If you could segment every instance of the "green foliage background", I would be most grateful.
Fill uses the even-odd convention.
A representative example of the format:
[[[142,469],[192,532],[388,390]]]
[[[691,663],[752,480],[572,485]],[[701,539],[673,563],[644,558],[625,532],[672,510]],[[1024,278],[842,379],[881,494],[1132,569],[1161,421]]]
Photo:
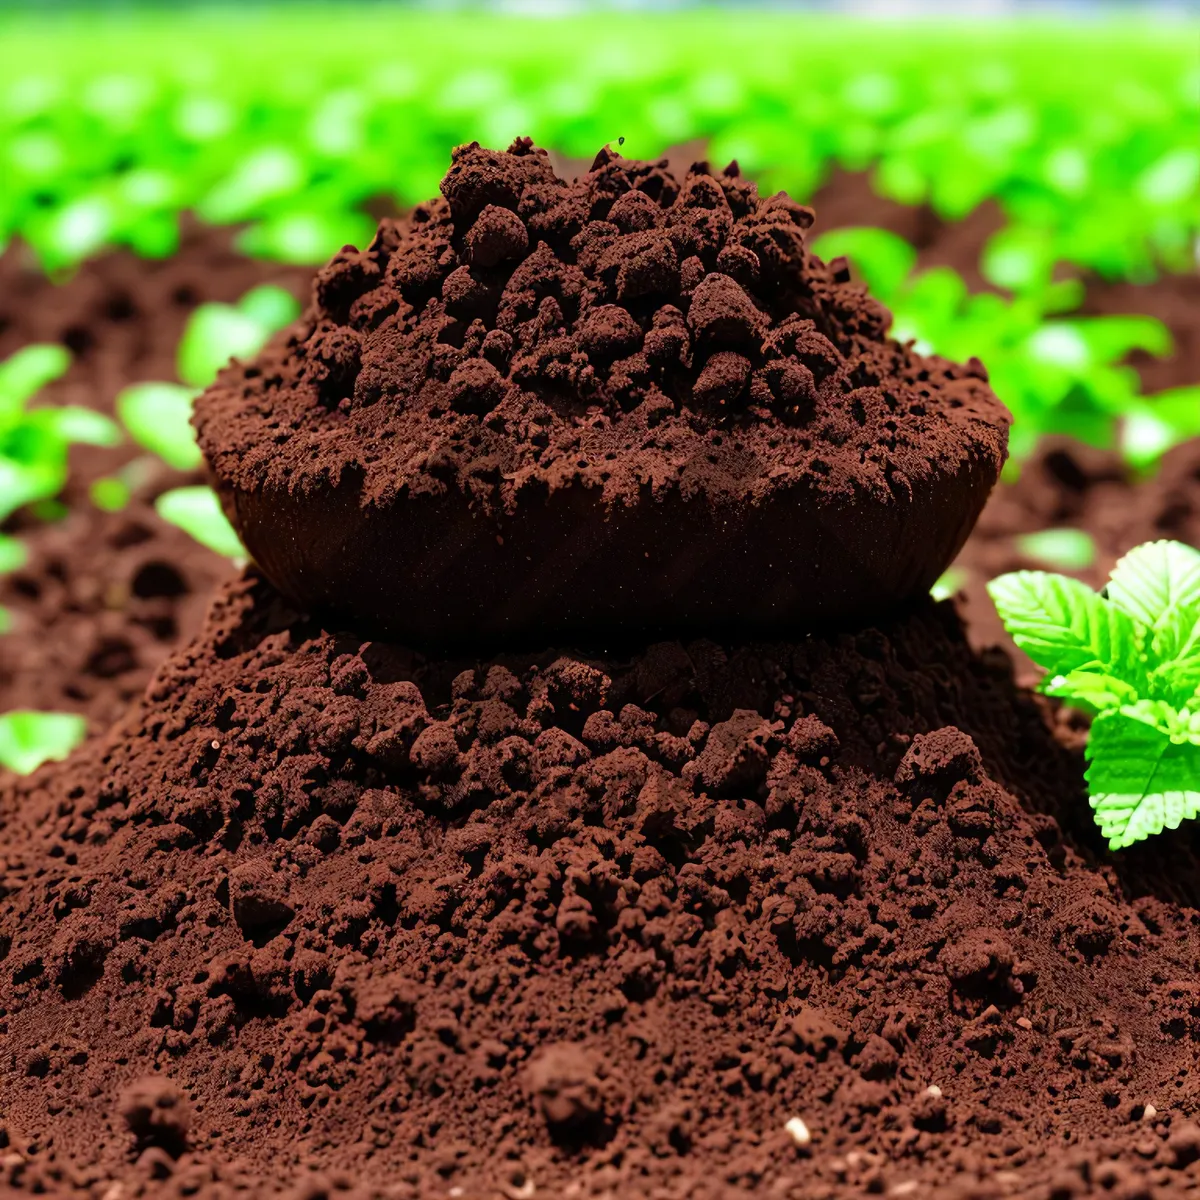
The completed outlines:
[[[1200,224],[1200,66],[1194,49],[1200,26],[1183,24],[991,22],[898,24],[773,11],[700,9],[674,14],[599,14],[553,19],[347,6],[287,7],[75,16],[67,20],[6,17],[0,44],[0,140],[8,182],[0,201],[0,233],[29,238],[49,268],[64,266],[112,240],[158,255],[173,249],[177,212],[192,207],[211,222],[254,222],[245,244],[258,253],[316,261],[366,228],[358,206],[368,197],[388,195],[407,207],[434,193],[451,145],[472,139],[499,146],[524,133],[564,154],[590,158],[601,144],[622,137],[635,157],[704,138],[717,161],[734,157],[766,186],[808,197],[833,163],[874,171],[878,190],[909,204],[925,199],[953,220],[994,195],[1019,234],[1012,248],[1028,256],[1079,262],[1107,274],[1149,277],[1158,262],[1185,268]]]

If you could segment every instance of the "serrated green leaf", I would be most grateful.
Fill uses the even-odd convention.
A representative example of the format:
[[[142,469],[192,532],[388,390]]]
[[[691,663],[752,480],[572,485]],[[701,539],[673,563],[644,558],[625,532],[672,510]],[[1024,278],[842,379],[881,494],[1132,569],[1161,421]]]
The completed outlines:
[[[82,739],[86,730],[86,720],[78,714],[19,710],[0,714],[0,765],[21,774],[28,774],[47,761],[65,758]]]
[[[1180,542],[1159,541],[1144,544],[1131,551],[1118,562],[1109,581],[1108,592],[1111,603],[1150,628],[1150,681],[1153,688],[1165,690],[1171,699],[1178,700],[1200,683],[1200,552]]]
[[[1102,713],[1093,723],[1089,739],[1087,779],[1094,816],[1112,850],[1127,847],[1165,829],[1173,829],[1200,813],[1200,745],[1195,741],[1175,741],[1160,728],[1131,714],[1129,709]]]
[[[1127,615],[1106,602],[1082,582],[1066,577],[1042,572],[1024,571],[1002,575],[988,584],[988,591],[1005,626],[1017,645],[1037,663],[1058,677],[1082,670],[1110,676],[1135,686],[1139,675],[1138,656],[1139,633],[1136,623]]]
[[[177,384],[155,382],[134,385],[123,390],[117,397],[116,408],[119,417],[133,438],[143,447],[162,458],[167,464],[178,470],[191,470],[199,467],[204,461],[190,424],[194,390]]]
[[[1110,577],[1107,592],[1111,603],[1154,632],[1174,623],[1174,611],[1180,607],[1200,606],[1200,551],[1179,542],[1162,540],[1139,545],[1118,561]]]
[[[245,549],[222,511],[216,494],[209,487],[196,486],[174,489],[161,495],[155,503],[155,509],[163,519],[182,529],[197,541],[223,556],[235,559],[247,558]]]

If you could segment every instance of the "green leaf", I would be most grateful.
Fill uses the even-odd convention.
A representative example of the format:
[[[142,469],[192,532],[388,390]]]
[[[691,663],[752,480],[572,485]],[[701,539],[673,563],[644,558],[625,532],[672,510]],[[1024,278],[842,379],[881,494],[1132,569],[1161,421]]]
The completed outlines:
[[[86,730],[86,720],[78,714],[19,710],[0,715],[0,764],[20,774],[28,774],[46,761],[64,759],[83,738]]]
[[[32,426],[42,429],[65,442],[110,447],[120,444],[122,436],[118,425],[105,415],[88,408],[68,405],[40,408],[28,413],[27,420]]]
[[[965,568],[956,565],[948,568],[931,587],[930,594],[934,600],[939,601],[951,598],[966,585],[968,578],[968,573]]]
[[[1131,684],[1104,673],[1084,670],[1074,670],[1065,675],[1047,676],[1039,689],[1047,694],[1064,700],[1089,712],[1096,713],[1138,701],[1137,690]]]
[[[1093,671],[1131,682],[1138,677],[1139,632],[1134,621],[1077,580],[1041,572],[1023,571],[1002,575],[988,584],[988,590],[1005,626],[1017,645],[1032,659],[1056,676],[1080,670]]]
[[[1094,540],[1086,531],[1070,528],[1054,528],[1018,536],[1016,540],[1017,547],[1023,555],[1063,570],[1082,570],[1094,564],[1096,552]]]
[[[917,264],[917,252],[906,240],[885,229],[870,227],[845,227],[821,235],[812,242],[812,251],[826,261],[839,256],[847,257],[862,280],[866,282],[873,295],[884,300],[896,295]]]
[[[255,318],[230,305],[212,303],[199,306],[192,315],[178,348],[177,369],[181,379],[196,390],[206,387],[214,381],[219,371],[234,357],[247,358],[257,353],[271,333]]]
[[[1093,723],[1089,740],[1087,777],[1094,816],[1112,850],[1124,848],[1168,828],[1173,829],[1200,812],[1200,740],[1173,740],[1163,729],[1140,718],[1130,706],[1117,711],[1102,713]]]
[[[1135,620],[1155,631],[1172,626],[1176,620],[1175,613],[1178,608],[1200,606],[1200,551],[1179,542],[1163,540],[1139,545],[1118,561],[1111,575],[1107,590],[1110,601]]]
[[[6,535],[0,534],[0,574],[5,574],[21,568],[27,560],[28,554],[25,544],[16,538]]]
[[[155,503],[156,510],[163,519],[182,529],[197,541],[219,554],[234,559],[243,559],[248,556],[236,533],[222,511],[216,495],[210,488],[202,486],[177,488],[161,495]]]
[[[116,412],[135,441],[177,470],[194,470],[202,464],[203,459],[190,424],[194,391],[181,385],[169,383],[142,383],[124,389],[116,399]]]
[[[1180,542],[1159,541],[1141,545],[1128,553],[1118,562],[1110,578],[1108,592],[1111,603],[1151,630],[1150,654],[1151,683],[1160,683],[1174,699],[1180,699],[1179,692],[1189,693],[1200,681],[1200,551]]]
[[[61,489],[66,479],[65,463],[26,463],[0,457],[0,521],[4,520],[14,512],[28,504],[55,496]]]
[[[258,322],[260,326],[272,333],[287,326],[300,315],[300,305],[292,294],[282,287],[266,284],[255,288],[243,295],[236,306],[240,312]]]
[[[70,366],[70,355],[64,347],[54,344],[35,344],[22,348],[0,364],[0,422],[15,415],[23,409],[24,404],[47,384],[63,375]]]
[[[89,486],[89,497],[95,506],[105,512],[119,512],[127,506],[131,498],[131,492],[124,480],[114,475],[97,479]]]

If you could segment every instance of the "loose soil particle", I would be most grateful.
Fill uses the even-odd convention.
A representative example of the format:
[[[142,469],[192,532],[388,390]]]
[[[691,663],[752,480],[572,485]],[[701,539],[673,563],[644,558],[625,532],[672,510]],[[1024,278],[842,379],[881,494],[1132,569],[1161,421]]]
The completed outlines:
[[[443,198],[415,210],[407,231],[385,221],[367,251],[345,251],[321,272],[305,320],[255,363],[228,372],[197,403],[197,429],[233,522],[265,573],[298,602],[422,644],[538,642],[550,637],[635,638],[654,632],[798,630],[820,622],[858,622],[925,592],[960,547],[1003,463],[1008,418],[975,360],[964,366],[921,356],[886,337],[889,315],[850,279],[844,263],[825,264],[804,249],[813,214],[781,194],[763,199],[733,166],[717,173],[701,162],[678,181],[663,164],[625,161],[603,150],[590,172],[568,186],[526,139],[502,153],[460,146],[442,186]]]

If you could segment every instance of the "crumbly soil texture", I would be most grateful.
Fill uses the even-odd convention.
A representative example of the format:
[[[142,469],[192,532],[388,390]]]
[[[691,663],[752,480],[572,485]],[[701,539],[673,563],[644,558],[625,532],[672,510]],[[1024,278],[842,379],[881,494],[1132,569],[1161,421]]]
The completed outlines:
[[[1194,1125],[1199,943],[1193,912],[1164,900],[1152,859],[1131,859],[1129,880],[1083,862],[1045,810],[1070,792],[1078,772],[1002,659],[980,660],[947,605],[929,605],[885,628],[796,644],[660,643],[622,660],[555,652],[480,661],[433,659],[307,622],[253,573],[222,588],[203,636],[168,660],[133,713],[66,764],[45,770],[5,797],[1,1091],[7,1132],[33,1182],[80,1188],[157,1172],[166,1188],[215,1190],[230,1172],[265,1183],[315,1170],[377,1195],[844,1196],[864,1193],[984,1195],[1168,1194],[1195,1176],[1200,1134]]]
[[[851,1197],[1168,1197],[1200,1193],[1196,1044],[1200,1044],[1200,944],[1195,843],[1179,834],[1112,858],[1093,834],[1081,788],[1081,726],[1015,685],[1007,656],[971,645],[990,639],[977,589],[955,600],[969,618],[969,639],[950,604],[928,605],[865,632],[760,644],[668,640],[619,654],[582,650],[436,659],[296,613],[257,573],[222,584],[205,627],[192,639],[202,596],[226,569],[213,558],[193,573],[144,508],[37,529],[23,593],[5,592],[33,648],[73,629],[82,647],[109,621],[136,647],[132,666],[93,674],[80,701],[76,655],[47,650],[0,683],[14,697],[42,667],[41,691],[106,723],[157,666],[143,700],[72,759],[0,792],[0,1193],[103,1197],[264,1195],[386,1197]],[[1057,522],[1090,529],[1106,556],[1153,535],[1200,539],[1200,461],[1194,445],[1172,452],[1158,480],[1135,491],[1110,458],[1055,446],[994,498],[962,558],[977,574],[1018,564],[1013,535]],[[195,298],[234,299],[255,282],[198,265],[230,256],[195,248]],[[109,296],[125,275],[110,260],[84,323],[104,346]],[[177,333],[148,341],[160,358],[120,378],[166,378]],[[132,346],[161,318],[159,309],[129,320]],[[77,375],[72,402],[107,403]],[[0,640],[0,665],[13,663],[13,637]]]
[[[825,264],[804,246],[814,213],[781,194],[764,198],[737,170],[696,163],[679,179],[659,163],[627,161],[604,151],[574,184],[558,179],[546,154],[522,138],[501,154],[473,144],[456,149],[438,200],[417,208],[404,228],[385,220],[371,247],[342,252],[321,272],[305,319],[258,361],[229,371],[197,401],[197,431],[231,518],[263,572],[296,602],[419,645],[531,643],[564,636],[605,643],[657,633],[777,631],[866,620],[926,592],[963,543],[1004,462],[1008,414],[990,390],[983,366],[922,356],[886,336],[891,316],[852,279],[844,261]]]

